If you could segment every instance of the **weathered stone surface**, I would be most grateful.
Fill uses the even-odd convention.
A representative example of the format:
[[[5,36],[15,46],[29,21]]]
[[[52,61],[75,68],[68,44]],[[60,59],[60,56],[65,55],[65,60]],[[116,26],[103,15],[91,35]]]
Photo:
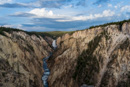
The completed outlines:
[[[130,86],[130,77],[129,79],[130,73],[130,27],[130,23],[126,21],[120,28],[120,25],[110,25],[103,27],[98,27],[86,30],[81,31],[77,31],[71,35],[65,35],[57,39],[57,43],[58,47],[56,51],[53,55],[48,61],[51,74],[50,75],[48,80],[49,84],[49,87],[80,87],[84,84],[90,85],[98,87],[126,87]]]
[[[24,32],[21,31],[17,32],[13,31],[15,32],[9,33],[5,32],[7,36],[4,36],[0,35],[0,87],[43,87],[43,83],[41,79],[43,74],[43,63],[42,59],[50,54],[48,53],[51,52],[52,52],[52,48],[49,45],[44,38],[33,35],[29,35]]]

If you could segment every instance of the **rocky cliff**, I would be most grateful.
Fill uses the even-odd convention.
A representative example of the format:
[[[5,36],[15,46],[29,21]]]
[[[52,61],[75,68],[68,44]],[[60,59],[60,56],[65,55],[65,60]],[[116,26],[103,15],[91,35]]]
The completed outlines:
[[[54,50],[50,47],[48,41],[52,40],[45,38],[45,39],[40,36],[33,34],[31,34],[31,35],[26,32],[20,31],[10,30],[8,31],[1,31],[0,38],[0,87],[43,87],[42,76],[44,71],[43,70],[43,63],[42,59],[47,56],[50,55],[48,54]]]
[[[53,54],[49,60],[48,62],[49,64],[50,72],[51,72],[48,80],[49,84],[49,87],[79,87],[83,85],[86,85],[85,87],[88,85],[94,87],[92,86],[99,87],[129,87],[130,85],[130,22],[125,22],[121,24],[113,24],[102,26],[95,27],[90,29],[79,31],[74,32],[72,35],[66,34],[61,37],[60,36],[57,40],[57,49]]]

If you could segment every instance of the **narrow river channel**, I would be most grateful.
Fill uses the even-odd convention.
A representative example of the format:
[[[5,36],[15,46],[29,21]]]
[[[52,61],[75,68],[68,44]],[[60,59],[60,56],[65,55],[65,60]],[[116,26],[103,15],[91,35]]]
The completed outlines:
[[[48,57],[44,58],[43,59],[43,65],[44,73],[42,78],[44,87],[48,87],[48,82],[47,81],[50,74],[50,71],[48,67],[47,66],[47,62],[46,62],[50,57],[52,54],[51,52],[50,55]],[[56,40],[53,40],[53,41],[52,45],[55,50],[57,46],[56,44]]]

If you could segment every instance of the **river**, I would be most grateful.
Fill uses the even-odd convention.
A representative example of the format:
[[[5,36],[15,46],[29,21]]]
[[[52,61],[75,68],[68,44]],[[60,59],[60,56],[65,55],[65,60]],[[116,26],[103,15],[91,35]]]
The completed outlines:
[[[48,82],[47,81],[50,74],[50,71],[48,67],[47,66],[47,62],[46,62],[50,57],[52,54],[51,52],[50,55],[48,57],[44,58],[43,59],[43,67],[44,71],[43,76],[42,78],[44,87],[48,87]],[[56,44],[56,40],[53,40],[52,45],[55,50],[57,46]]]

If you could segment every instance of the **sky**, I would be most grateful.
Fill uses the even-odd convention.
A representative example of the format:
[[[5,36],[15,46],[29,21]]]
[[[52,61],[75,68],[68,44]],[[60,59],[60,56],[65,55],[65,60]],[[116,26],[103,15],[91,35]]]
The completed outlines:
[[[124,20],[130,19],[130,0],[0,0],[0,26],[16,28],[22,29],[28,31],[71,31],[85,29],[90,27],[91,26],[98,25],[110,22],[114,22]]]

